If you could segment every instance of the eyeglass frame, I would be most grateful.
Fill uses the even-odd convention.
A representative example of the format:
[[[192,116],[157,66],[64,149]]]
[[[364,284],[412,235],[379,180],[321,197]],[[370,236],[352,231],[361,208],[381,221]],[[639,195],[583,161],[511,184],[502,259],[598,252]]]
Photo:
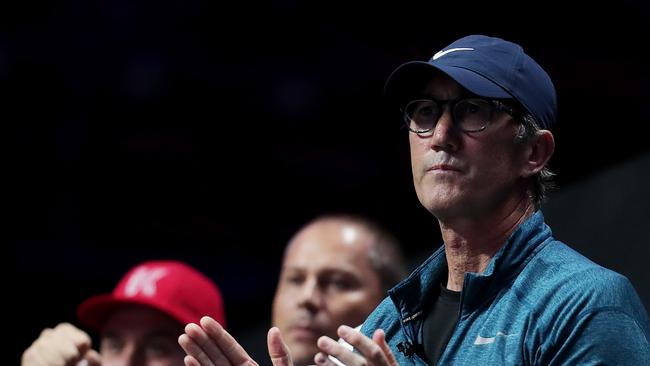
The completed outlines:
[[[430,97],[425,97],[417,99],[414,99],[405,104],[405,107],[401,109],[403,121],[409,131],[423,137],[427,137],[431,136],[444,112],[444,107],[448,105],[451,115],[453,126],[463,132],[468,133],[476,133],[484,131],[492,123],[492,114],[495,112],[504,112],[516,118],[524,115],[517,109],[507,105],[501,100],[484,98],[476,96],[464,96],[458,98],[447,100],[440,100]],[[479,129],[471,130],[465,130],[459,127],[455,117],[454,109],[458,103],[468,100],[479,100],[487,102],[492,106],[491,116]],[[410,126],[410,122],[412,119],[407,116],[406,111],[411,102],[426,101],[435,103],[440,108],[441,112],[432,128],[421,130],[413,130]]]

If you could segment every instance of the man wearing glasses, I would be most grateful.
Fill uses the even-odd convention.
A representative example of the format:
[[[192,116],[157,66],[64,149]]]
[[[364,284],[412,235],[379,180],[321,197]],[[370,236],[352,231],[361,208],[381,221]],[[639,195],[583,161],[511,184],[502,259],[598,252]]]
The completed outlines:
[[[418,199],[437,219],[445,244],[405,280],[389,291],[389,295],[364,322],[360,332],[341,325],[337,335],[355,347],[355,353],[328,337],[320,337],[315,362],[320,366],[333,366],[332,355],[349,366],[452,365],[650,365],[650,320],[634,288],[624,276],[597,265],[554,238],[540,210],[540,205],[549,186],[552,175],[546,167],[556,145],[550,129],[556,121],[556,92],[550,77],[519,45],[497,38],[472,35],[457,40],[437,53],[427,62],[409,62],[397,68],[389,77],[385,89],[389,101],[401,109],[409,135],[413,179]],[[269,350],[274,366],[290,365],[290,357],[277,331],[269,331]],[[223,341],[214,343],[228,361],[216,364],[242,364],[247,359],[232,357],[243,354],[222,337],[216,337]]]

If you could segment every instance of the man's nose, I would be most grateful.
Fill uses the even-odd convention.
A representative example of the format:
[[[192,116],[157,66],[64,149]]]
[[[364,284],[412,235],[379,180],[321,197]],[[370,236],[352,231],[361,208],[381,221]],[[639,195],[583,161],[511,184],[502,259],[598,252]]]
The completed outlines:
[[[449,107],[445,107],[433,130],[433,133],[431,139],[431,148],[437,151],[441,150],[446,151],[450,151],[457,150],[459,146],[458,132],[454,125],[452,114]]]
[[[321,305],[322,300],[322,296],[317,279],[313,278],[309,278],[304,282],[300,292],[300,304],[312,310],[318,309]]]
[[[120,358],[121,362],[119,366],[146,366],[146,358],[144,352],[141,348],[134,344],[130,344],[125,347],[124,348]],[[115,366],[118,366],[117,363]]]

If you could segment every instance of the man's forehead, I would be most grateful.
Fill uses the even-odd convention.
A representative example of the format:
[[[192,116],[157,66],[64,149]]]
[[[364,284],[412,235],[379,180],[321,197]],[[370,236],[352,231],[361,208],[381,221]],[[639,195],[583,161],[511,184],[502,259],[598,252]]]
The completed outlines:
[[[328,265],[334,268],[352,263],[357,266],[363,265],[364,260],[368,255],[372,240],[371,236],[362,227],[342,224],[334,226],[323,225],[302,233],[291,242],[284,260],[284,265],[299,265],[305,268],[324,267]]]
[[[338,258],[357,257],[361,254],[367,252],[369,247],[368,241],[359,231],[351,230],[338,230],[338,232],[326,232],[319,235],[305,236],[293,241],[288,249],[285,260],[293,260],[303,258],[310,260],[315,260],[319,258]]]
[[[349,246],[353,246],[364,241],[369,235],[368,230],[358,223],[340,220],[330,219],[326,220],[321,220],[311,224],[307,227],[300,231],[298,235],[290,242],[290,247],[316,246],[329,247],[333,249],[338,246],[344,247]]]

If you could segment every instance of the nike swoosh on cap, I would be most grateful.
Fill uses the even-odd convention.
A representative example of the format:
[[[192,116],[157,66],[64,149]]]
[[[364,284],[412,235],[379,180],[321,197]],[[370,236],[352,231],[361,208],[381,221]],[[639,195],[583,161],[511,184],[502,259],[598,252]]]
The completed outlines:
[[[466,48],[453,48],[445,50],[438,51],[432,58],[432,60],[435,60],[449,53],[459,51],[474,51],[474,48],[468,48],[464,47]]]

